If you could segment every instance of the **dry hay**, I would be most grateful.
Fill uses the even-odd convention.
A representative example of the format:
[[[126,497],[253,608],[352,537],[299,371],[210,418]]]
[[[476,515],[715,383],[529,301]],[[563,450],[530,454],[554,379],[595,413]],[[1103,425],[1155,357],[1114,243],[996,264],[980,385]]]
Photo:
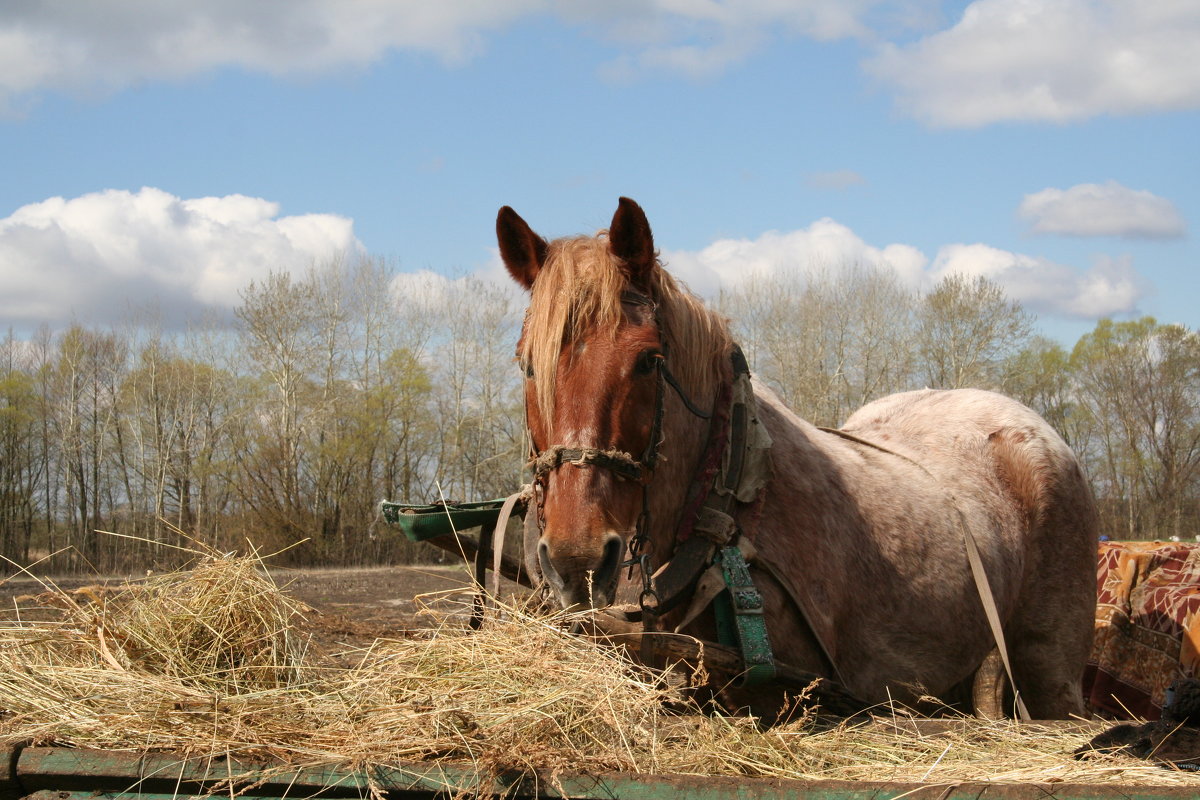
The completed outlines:
[[[818,730],[808,716],[772,730],[761,730],[750,719],[676,713],[686,702],[659,676],[631,664],[620,652],[565,633],[563,622],[506,608],[475,633],[450,616],[425,635],[376,642],[370,648],[335,656],[316,647],[305,629],[309,611],[274,584],[257,559],[209,555],[195,569],[89,596],[49,590],[40,600],[55,611],[52,619],[19,618],[0,624],[0,745],[29,742],[117,749],[163,749],[196,755],[227,754],[278,757],[292,764],[360,766],[418,760],[450,759],[472,765],[484,775],[511,770],[552,776],[566,770],[838,780],[946,783],[977,781],[1196,785],[1200,778],[1125,757],[1078,762],[1070,754],[1095,733],[1011,722],[949,721],[936,733],[924,733],[904,714],[881,708],[876,723]]]

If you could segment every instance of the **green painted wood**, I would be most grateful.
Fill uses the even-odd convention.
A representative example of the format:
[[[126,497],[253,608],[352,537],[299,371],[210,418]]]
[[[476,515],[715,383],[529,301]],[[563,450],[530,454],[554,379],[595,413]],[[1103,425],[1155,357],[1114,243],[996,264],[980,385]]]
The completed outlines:
[[[16,775],[16,750],[0,750],[0,800],[18,800],[24,793]]]
[[[368,785],[377,788],[393,800],[414,800],[444,796],[474,796],[480,793],[517,798],[548,798],[662,800],[684,797],[696,800],[898,800],[902,798],[949,800],[1021,800],[1034,797],[1044,800],[1100,800],[1107,797],[1128,800],[1180,800],[1200,796],[1200,776],[1194,786],[1176,787],[966,783],[956,785],[784,780],[618,774],[560,776],[558,785],[524,776],[481,781],[475,771],[458,764],[416,763],[353,772],[335,769],[268,769],[263,765],[243,764],[221,759],[182,759],[166,754],[140,754],[53,748],[26,748],[18,757],[16,775],[27,800],[102,800],[139,797],[143,800],[163,800],[205,794],[228,797],[231,789],[221,782],[232,780],[234,792],[247,800],[276,800],[280,798],[360,798],[368,796]]]
[[[498,517],[505,498],[492,500],[448,505],[407,504],[384,501],[380,504],[381,515],[386,522],[402,530],[407,537],[414,541],[424,541],[434,537],[447,535],[496,521]]]

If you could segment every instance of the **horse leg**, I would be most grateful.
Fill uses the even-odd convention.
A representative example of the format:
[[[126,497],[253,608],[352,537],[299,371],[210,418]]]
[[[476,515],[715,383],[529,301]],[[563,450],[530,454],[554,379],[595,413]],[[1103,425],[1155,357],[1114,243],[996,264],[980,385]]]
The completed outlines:
[[[1030,554],[1037,560],[1029,571],[1022,599],[1008,627],[1009,646],[1015,680],[1034,719],[1063,719],[1074,715],[1087,716],[1082,694],[1082,675],[1090,654],[1094,625],[1096,594],[1096,535],[1087,513],[1063,503],[1055,503],[1042,521],[1039,539],[1042,545]]]
[[[1023,576],[1015,607],[1003,627],[1015,682],[1031,715],[1037,719],[1059,719],[1086,714],[1082,694],[1082,675],[1090,653],[1095,617],[1098,516],[1089,486],[1069,448],[1048,430],[1035,426],[1028,430],[1002,429],[988,435],[998,474],[1022,514],[1026,528]]]

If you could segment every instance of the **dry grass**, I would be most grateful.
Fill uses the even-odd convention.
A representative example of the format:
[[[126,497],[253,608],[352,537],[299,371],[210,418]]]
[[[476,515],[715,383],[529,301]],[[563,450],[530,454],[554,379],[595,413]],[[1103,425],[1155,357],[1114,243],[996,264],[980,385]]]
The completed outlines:
[[[386,641],[336,658],[317,649],[305,631],[306,609],[274,584],[257,559],[208,556],[195,569],[100,594],[49,591],[40,599],[55,613],[0,624],[0,744],[30,741],[116,749],[166,749],[195,754],[252,754],[279,757],[291,763],[360,765],[446,758],[472,764],[484,775],[512,769],[552,776],[561,771],[600,771],[939,783],[978,781],[1198,785],[1200,778],[1130,759],[1077,762],[1069,754],[1091,734],[1012,722],[950,721],[937,734],[921,733],[907,717],[881,710],[882,723],[817,730],[808,718],[765,732],[748,719],[675,714],[682,700],[660,677],[633,666],[619,652],[564,633],[561,619],[540,619],[510,607],[474,633],[450,617],[422,637]]]

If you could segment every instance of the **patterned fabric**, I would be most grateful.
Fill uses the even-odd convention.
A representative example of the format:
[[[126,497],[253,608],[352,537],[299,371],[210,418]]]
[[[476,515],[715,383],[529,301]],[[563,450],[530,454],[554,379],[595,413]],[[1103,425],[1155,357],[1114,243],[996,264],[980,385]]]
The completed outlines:
[[[1177,678],[1196,676],[1200,662],[1200,545],[1157,542],[1101,542],[1099,551],[1098,572],[1098,602],[1093,652],[1084,677],[1084,697],[1095,711],[1122,718],[1133,716],[1158,720],[1167,689]]]

